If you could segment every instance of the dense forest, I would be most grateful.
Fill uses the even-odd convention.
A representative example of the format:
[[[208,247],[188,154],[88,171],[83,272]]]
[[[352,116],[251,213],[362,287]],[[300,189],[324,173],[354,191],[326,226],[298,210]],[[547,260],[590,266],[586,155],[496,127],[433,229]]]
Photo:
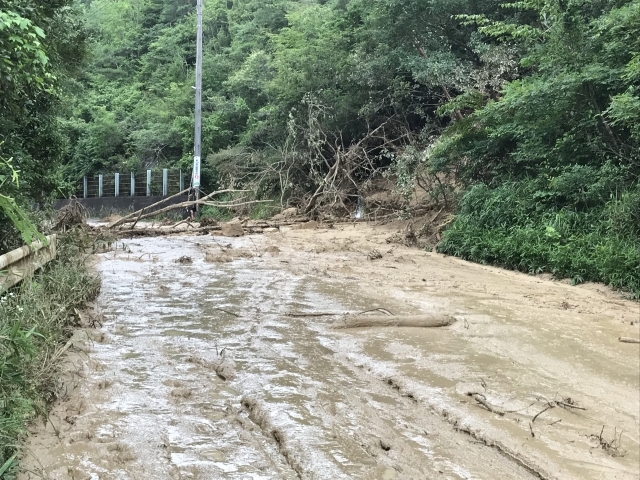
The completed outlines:
[[[547,0],[507,3],[464,0],[204,0],[203,150],[205,190],[218,185],[242,185],[284,204],[307,205],[333,172],[333,202],[346,214],[355,209],[355,200],[379,177],[394,182],[396,191],[408,199],[417,187],[425,190],[431,202],[447,204],[457,215],[438,247],[441,252],[533,273],[547,272],[579,282],[599,281],[640,294],[640,93],[640,2],[625,0]],[[67,0],[24,2],[0,0],[0,82],[3,92],[0,107],[0,156],[3,160],[2,192],[28,208],[71,191],[82,174],[172,166],[190,171],[192,159],[195,50],[195,0]],[[11,182],[9,158],[20,182]]]
[[[238,186],[280,207],[299,206],[306,214],[349,217],[370,193],[384,188],[399,200],[391,218],[412,218],[418,202],[454,215],[437,247],[439,252],[531,273],[549,273],[575,282],[601,281],[638,299],[640,291],[640,0],[527,0],[504,3],[482,0],[204,0],[203,121],[203,190]],[[193,149],[196,11],[193,0],[0,0],[0,254],[51,231],[51,199],[72,195],[82,175],[172,167],[191,171]],[[58,257],[35,279],[23,282],[19,292],[0,295],[0,477],[15,478],[19,445],[26,423],[56,398],[59,359],[84,302],[98,293],[99,282],[88,273],[84,260],[95,242],[81,228],[59,238]]]

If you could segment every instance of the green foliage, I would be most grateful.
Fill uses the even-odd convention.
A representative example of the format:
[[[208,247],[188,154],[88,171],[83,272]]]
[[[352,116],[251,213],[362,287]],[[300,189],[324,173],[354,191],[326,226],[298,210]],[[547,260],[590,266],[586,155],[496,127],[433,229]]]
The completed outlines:
[[[559,277],[571,278],[573,282],[598,281],[629,291],[635,298],[640,298],[640,187],[617,195],[612,192],[609,199],[586,212],[570,207],[556,208],[539,203],[541,192],[545,190],[549,197],[572,196],[575,190],[564,191],[567,185],[560,184],[544,186],[535,181],[506,183],[494,189],[479,184],[466,193],[461,202],[459,215],[439,246],[439,251],[477,262],[495,264],[529,273],[547,272]],[[576,199],[576,203],[582,203],[582,199]]]
[[[58,119],[61,109],[60,99],[67,80],[72,75],[76,73],[84,52],[83,30],[78,23],[72,0],[37,0],[26,2],[15,0],[0,0],[0,114],[0,157],[13,158],[14,164],[21,172],[21,194],[33,200],[42,201],[56,186],[55,170],[66,147],[66,141],[61,135]]]
[[[233,213],[229,210],[225,208],[212,206],[203,206],[199,211],[197,216],[201,219],[212,219],[220,221],[226,221],[230,220],[234,217]]]
[[[5,160],[0,156],[0,214],[5,216],[11,221],[13,228],[17,229],[26,244],[31,244],[35,238],[46,244],[47,240],[43,235],[39,233],[36,227],[23,210],[18,206],[13,198],[2,193],[7,193],[8,187],[19,188],[19,179],[18,172],[13,168],[12,159]]]
[[[61,237],[58,250],[58,259],[50,263],[37,276],[23,282],[20,287],[2,295],[0,299],[0,466],[7,469],[2,478],[12,478],[15,471],[15,455],[20,440],[26,433],[25,425],[37,415],[45,413],[46,406],[55,399],[55,389],[60,357],[58,353],[70,335],[70,325],[74,317],[74,308],[80,308],[85,301],[96,295],[99,287],[98,279],[90,275],[83,260],[82,247],[72,240],[71,236]]]
[[[204,189],[211,192],[219,183],[254,189],[256,198],[279,198],[281,205],[307,198],[321,183],[337,151],[344,151],[384,124],[385,148],[375,143],[368,152],[372,167],[368,172],[352,170],[351,195],[372,171],[387,170],[407,199],[416,184],[431,192],[431,201],[451,205],[453,185],[462,192],[463,211],[442,245],[450,252],[529,271],[541,269],[577,278],[596,278],[634,290],[635,280],[616,280],[611,265],[634,275],[614,254],[589,254],[601,248],[632,259],[634,239],[624,228],[608,229],[610,217],[631,222],[640,171],[640,3],[631,0],[570,2],[524,0],[506,4],[461,0],[207,0],[204,11],[203,124]],[[23,24],[15,15],[2,21],[19,34],[25,47],[19,60],[25,65],[20,87],[37,99],[56,99],[49,86],[68,86],[64,114],[37,116],[39,136],[29,150],[21,144],[10,147],[27,183],[48,192],[62,175],[70,185],[82,175],[154,167],[179,167],[189,172],[193,145],[193,103],[195,24],[195,0],[82,0],[61,14],[69,0],[56,0],[51,9],[21,10],[17,1],[1,0],[13,7],[5,9],[32,22]],[[80,66],[62,40],[82,54],[81,37],[65,37],[58,26],[75,22],[87,38],[90,53]],[[56,177],[43,175],[33,159],[42,157],[43,145],[52,145],[46,158],[60,159],[64,151],[64,167]],[[584,252],[589,262],[576,266],[557,255]],[[493,243],[506,229],[514,235],[508,251]],[[491,238],[491,254],[470,254],[473,242],[483,245]],[[555,217],[572,219],[570,233],[552,222]],[[479,219],[498,214],[509,220],[499,224]],[[27,81],[43,68],[42,84]],[[50,60],[38,64],[39,48]]]
[[[249,218],[256,220],[263,220],[268,219],[280,211],[280,207],[274,203],[264,203],[256,204],[250,209],[249,214]]]
[[[264,159],[271,159],[271,152],[294,148],[299,159],[309,155],[309,143],[300,128],[293,137],[289,124],[306,125],[309,116],[305,99],[311,98],[325,109],[319,128],[348,145],[393,116],[412,131],[421,128],[429,116],[438,130],[448,121],[433,114],[442,101],[443,87],[453,95],[472,89],[467,98],[472,99],[475,85],[483,85],[481,97],[495,90],[509,74],[512,52],[473,37],[473,27],[461,28],[451,15],[489,6],[466,0],[451,2],[382,1],[250,0],[239,2],[209,0],[204,10],[203,111],[203,156],[212,158],[219,152],[238,147],[265,152]],[[160,164],[173,166],[192,155],[195,19],[192,1],[177,10],[170,0],[95,0],[85,3],[85,21],[89,31],[92,54],[74,98],[73,112],[66,124],[72,142],[64,174],[72,177],[135,165],[147,167]],[[299,175],[309,171],[309,165],[300,168]],[[496,66],[497,76],[487,66]],[[312,181],[305,189],[315,188]]]
[[[478,261],[494,263],[529,272],[545,271],[583,281],[602,281],[640,296],[640,230],[639,215],[640,138],[639,134],[640,102],[636,93],[640,83],[637,66],[640,47],[640,4],[631,1],[609,2],[600,1],[565,4],[546,2],[519,2],[507,6],[517,14],[507,20],[465,16],[465,22],[477,23],[479,32],[497,42],[515,42],[523,53],[521,64],[529,73],[505,85],[499,98],[488,103],[448,129],[430,152],[429,162],[434,171],[453,172],[468,190],[462,198],[460,215],[446,236],[440,250]]]

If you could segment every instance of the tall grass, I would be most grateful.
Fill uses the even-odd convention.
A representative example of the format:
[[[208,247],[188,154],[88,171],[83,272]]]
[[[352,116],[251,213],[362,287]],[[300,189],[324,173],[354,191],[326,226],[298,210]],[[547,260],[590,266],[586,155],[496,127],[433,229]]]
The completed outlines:
[[[603,181],[607,177],[599,174],[593,184],[584,179],[578,183],[567,182],[569,174],[548,181],[540,179],[506,183],[492,189],[484,185],[475,185],[461,199],[459,215],[439,246],[439,251],[481,263],[493,264],[530,273],[547,272],[562,278],[571,278],[574,284],[590,281],[601,282],[630,293],[636,299],[640,298],[640,183]]]
[[[77,231],[60,237],[57,258],[31,279],[25,281],[18,287],[0,297],[0,478],[13,479],[17,467],[15,459],[28,422],[46,413],[47,408],[56,397],[56,388],[61,358],[57,354],[72,334],[75,324],[75,308],[79,308],[88,300],[96,296],[99,290],[99,281],[96,276],[91,274],[86,264],[85,245],[80,244]]]

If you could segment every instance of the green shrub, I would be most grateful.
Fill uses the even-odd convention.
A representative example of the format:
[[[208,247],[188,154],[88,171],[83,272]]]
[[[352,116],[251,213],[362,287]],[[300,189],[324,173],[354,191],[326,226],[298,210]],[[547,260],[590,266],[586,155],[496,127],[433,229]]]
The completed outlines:
[[[12,478],[16,467],[12,459],[25,432],[25,425],[38,415],[45,414],[47,407],[55,398],[55,390],[60,358],[56,354],[72,334],[74,326],[74,308],[79,308],[89,299],[95,296],[99,289],[99,280],[89,272],[85,262],[84,248],[76,243],[71,235],[60,238],[57,258],[31,279],[24,281],[20,286],[0,296],[0,471],[5,464],[8,468],[3,478]]]
[[[587,281],[603,282],[615,288],[626,290],[636,298],[640,298],[640,185],[636,182],[616,195],[616,182],[601,171],[589,176],[595,183],[590,184],[582,177],[580,186],[568,180],[577,172],[574,168],[568,173],[544,182],[539,179],[508,183],[492,189],[484,185],[476,185],[465,194],[460,203],[460,212],[452,226],[444,235],[438,251],[478,262],[493,264],[529,273],[549,272],[557,277],[570,278],[575,284]],[[621,189],[625,183],[618,183]]]

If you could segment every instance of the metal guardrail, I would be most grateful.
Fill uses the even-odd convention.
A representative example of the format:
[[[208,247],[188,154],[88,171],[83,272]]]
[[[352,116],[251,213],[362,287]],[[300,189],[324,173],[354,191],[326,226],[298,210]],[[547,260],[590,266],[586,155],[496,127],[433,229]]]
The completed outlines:
[[[133,196],[168,196],[184,190],[185,177],[182,171],[178,169],[164,169],[160,170],[146,170],[146,172],[139,172],[100,174],[93,177],[82,177],[76,187],[76,197],[81,198]]]
[[[0,256],[0,293],[3,292],[29,277],[36,271],[41,268],[56,257],[57,238],[55,234],[46,237],[48,241],[48,245],[38,241],[34,242],[29,246],[24,246]]]

